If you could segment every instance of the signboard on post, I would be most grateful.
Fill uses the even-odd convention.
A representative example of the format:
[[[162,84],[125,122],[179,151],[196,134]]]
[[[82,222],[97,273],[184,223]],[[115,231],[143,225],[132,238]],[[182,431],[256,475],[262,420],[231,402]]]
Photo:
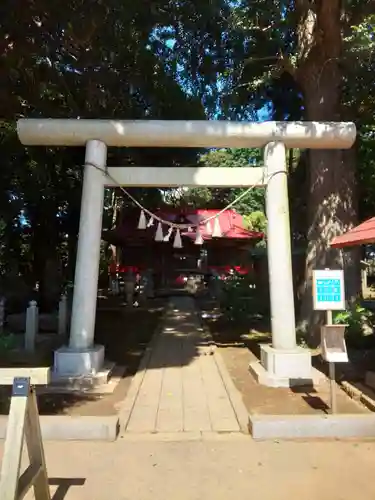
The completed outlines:
[[[327,269],[323,270],[313,270],[313,304],[314,310],[321,311],[326,311],[326,325],[322,327],[321,334],[321,339],[322,357],[328,362],[331,393],[331,413],[337,413],[336,387],[335,362],[347,362],[348,360],[344,334],[345,332],[345,325],[333,325],[332,311],[339,310],[345,310],[345,299],[344,276],[343,270],[336,270]]]
[[[344,277],[343,270],[313,270],[313,292],[314,310],[328,311],[339,310],[345,310],[345,300]]]

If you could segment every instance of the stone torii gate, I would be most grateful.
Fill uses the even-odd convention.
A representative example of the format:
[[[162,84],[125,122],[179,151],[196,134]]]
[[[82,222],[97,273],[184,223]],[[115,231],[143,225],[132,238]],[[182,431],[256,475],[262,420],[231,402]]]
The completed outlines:
[[[356,130],[354,123],[290,122],[267,122],[259,123],[212,121],[171,121],[63,119],[20,119],[17,125],[19,139],[25,146],[85,146],[86,150],[79,233],[69,346],[58,349],[55,354],[55,371],[58,376],[95,376],[104,364],[104,346],[94,345],[94,338],[104,187],[112,185],[106,175],[107,147],[191,147],[195,148],[222,147],[240,148],[245,147],[264,148],[264,168],[197,168],[109,167],[107,172],[120,184],[126,186],[170,187],[181,186],[242,187],[267,185],[266,202],[268,225],[267,240],[272,328],[272,346],[262,346],[261,363],[255,370],[259,382],[275,387],[312,379],[311,354],[307,351],[296,346],[296,334],[291,251],[291,241],[287,181],[286,148],[345,149],[354,145]]]

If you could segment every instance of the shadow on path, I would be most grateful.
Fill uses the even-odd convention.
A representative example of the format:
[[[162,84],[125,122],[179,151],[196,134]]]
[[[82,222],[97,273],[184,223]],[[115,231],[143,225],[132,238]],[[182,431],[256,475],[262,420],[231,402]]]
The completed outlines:
[[[57,486],[55,493],[51,496],[51,500],[63,500],[67,497],[70,488],[84,486],[86,482],[86,478],[49,478],[49,486]]]

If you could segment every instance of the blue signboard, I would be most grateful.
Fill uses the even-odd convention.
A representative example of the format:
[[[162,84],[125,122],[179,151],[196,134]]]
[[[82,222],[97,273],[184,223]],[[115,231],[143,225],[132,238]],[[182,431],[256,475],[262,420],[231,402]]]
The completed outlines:
[[[345,309],[344,285],[343,272],[340,270],[316,270],[313,277],[314,279],[313,287],[314,293],[314,309],[319,310],[336,310]]]
[[[334,279],[324,278],[326,279],[317,279],[317,302],[341,302],[341,293],[340,280]]]

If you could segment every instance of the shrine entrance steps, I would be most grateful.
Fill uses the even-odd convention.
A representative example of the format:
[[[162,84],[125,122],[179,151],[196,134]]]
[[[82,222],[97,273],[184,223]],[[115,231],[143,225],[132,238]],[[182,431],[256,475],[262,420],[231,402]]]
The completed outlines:
[[[190,296],[172,296],[169,301],[159,332],[155,335],[145,354],[120,411],[122,430],[125,434],[134,433],[178,433],[247,432],[247,412],[219,354],[215,350],[211,337],[202,327],[194,301]]]

